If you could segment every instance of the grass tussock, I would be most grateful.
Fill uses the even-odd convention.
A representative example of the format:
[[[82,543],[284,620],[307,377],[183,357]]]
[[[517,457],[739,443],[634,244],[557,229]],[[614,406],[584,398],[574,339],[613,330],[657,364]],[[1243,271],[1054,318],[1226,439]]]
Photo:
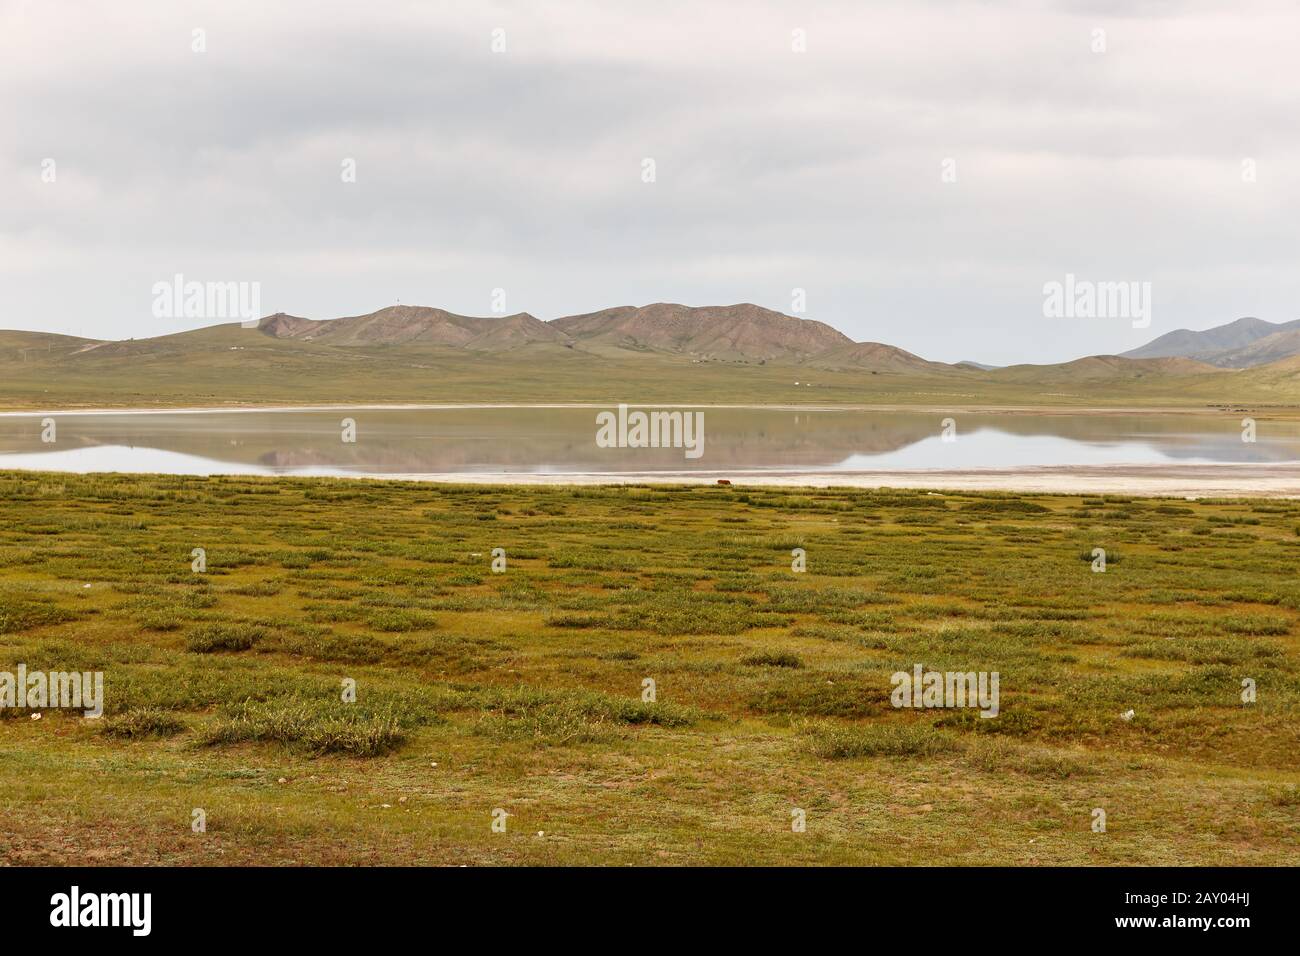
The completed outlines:
[[[501,740],[529,741],[549,745],[567,745],[612,741],[628,727],[651,725],[670,728],[686,727],[695,723],[701,716],[694,710],[670,703],[656,703],[589,692],[557,695],[517,689],[485,704],[488,712],[475,725],[475,733]]]
[[[804,664],[801,658],[793,652],[770,649],[746,655],[740,658],[739,663],[749,666],[786,668],[795,669],[802,668]]]
[[[186,723],[174,713],[154,708],[140,708],[104,718],[101,732],[108,737],[122,739],[138,739],[171,737],[184,732],[187,727]]]
[[[80,616],[74,610],[60,606],[50,601],[41,601],[0,595],[0,635],[16,633],[42,627],[61,624],[75,620]]]
[[[369,713],[359,710],[355,705],[307,700],[286,702],[245,702],[233,707],[200,733],[199,743],[210,746],[243,743],[274,743],[315,756],[327,754],[343,754],[359,757],[375,757],[393,750],[406,739],[395,714],[389,713]]]
[[[837,760],[866,757],[929,757],[961,750],[962,744],[952,735],[923,724],[877,723],[864,725],[819,725],[808,731],[808,747],[813,754],[824,759]]]
[[[244,622],[204,624],[190,631],[186,638],[186,650],[198,653],[235,652],[249,649],[268,637],[268,631],[262,627]]]

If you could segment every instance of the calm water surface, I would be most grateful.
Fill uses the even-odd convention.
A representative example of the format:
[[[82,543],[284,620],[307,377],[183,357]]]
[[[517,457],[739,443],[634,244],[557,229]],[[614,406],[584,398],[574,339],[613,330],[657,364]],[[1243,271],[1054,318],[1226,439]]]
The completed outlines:
[[[692,460],[682,448],[605,448],[597,446],[597,408],[482,408],[382,410],[378,409],[185,413],[0,415],[0,469],[34,469],[79,472],[152,472],[187,474],[405,475],[443,473],[615,474],[641,472],[871,471],[1147,464],[1279,463],[1300,461],[1300,423],[1259,421],[1255,443],[1243,442],[1240,416],[955,414],[955,440],[944,441],[941,414],[913,412],[705,408],[703,454]],[[356,442],[343,442],[342,419],[356,420]],[[54,442],[42,442],[44,417],[54,417]]]

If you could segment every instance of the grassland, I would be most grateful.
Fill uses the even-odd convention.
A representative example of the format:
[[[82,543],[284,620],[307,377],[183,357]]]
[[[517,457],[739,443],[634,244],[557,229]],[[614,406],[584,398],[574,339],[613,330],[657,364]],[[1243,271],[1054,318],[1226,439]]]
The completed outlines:
[[[1300,502],[1007,496],[730,487],[496,488],[366,481],[0,474],[0,669],[103,670],[106,715],[96,722],[65,711],[0,710],[0,834],[6,863],[246,864],[317,863],[1293,864],[1300,861]],[[986,721],[969,710],[894,710],[888,675],[919,663],[934,669],[1001,673],[1001,714]],[[1094,547],[1109,552],[1106,574],[1090,570]],[[807,550],[807,572],[791,571],[793,548]],[[506,572],[491,572],[492,549],[506,549]],[[491,830],[494,808],[509,812],[506,833]],[[1241,702],[1243,678],[1257,682],[1257,702]],[[1107,811],[1106,833],[1091,831],[1093,808]],[[207,572],[192,571],[192,549],[206,549]],[[356,703],[340,701],[343,680],[356,681]],[[206,833],[191,830],[193,809],[206,811]],[[792,810],[806,812],[806,832],[792,832]],[[658,699],[641,699],[647,677]]]

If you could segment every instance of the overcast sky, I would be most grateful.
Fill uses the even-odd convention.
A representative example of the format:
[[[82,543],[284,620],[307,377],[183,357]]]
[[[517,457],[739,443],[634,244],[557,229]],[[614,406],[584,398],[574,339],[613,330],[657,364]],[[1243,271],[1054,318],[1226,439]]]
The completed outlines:
[[[494,288],[505,289],[507,308],[547,319],[619,304],[752,302],[790,313],[794,288],[806,290],[806,312],[860,340],[884,341],[938,360],[1053,361],[1128,349],[1176,327],[1205,328],[1248,314],[1275,321],[1299,318],[1300,260],[1300,3],[1288,2],[712,2],[243,2],[0,0],[0,326],[114,338],[158,335],[212,322],[154,317],[152,285],[180,273],[188,280],[260,282],[262,310],[331,319],[401,302],[489,316]],[[1073,272],[1080,280],[1151,282],[1151,328],[1120,318],[1044,318],[1044,285]],[[644,159],[654,159],[654,182],[643,182]],[[347,159],[355,160],[356,182],[343,182]]]

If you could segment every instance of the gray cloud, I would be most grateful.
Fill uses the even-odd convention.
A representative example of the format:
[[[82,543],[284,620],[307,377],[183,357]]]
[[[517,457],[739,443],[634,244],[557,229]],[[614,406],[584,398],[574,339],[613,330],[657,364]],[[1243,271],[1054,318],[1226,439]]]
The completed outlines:
[[[1129,348],[1173,327],[1207,327],[1248,313],[1275,320],[1296,318],[1295,225],[1300,207],[1300,140],[1290,99],[1300,73],[1300,11],[1288,3],[1205,4],[757,3],[600,4],[197,3],[45,4],[9,2],[0,7],[0,95],[10,135],[0,141],[0,326],[118,337],[161,334],[187,325],[151,316],[151,284],[179,272],[193,279],[261,281],[264,308],[323,318],[368,311],[397,299],[486,315],[492,288],[506,288],[509,307],[547,318],[621,303],[753,301],[788,312],[793,287],[807,289],[808,312],[859,339],[883,340],[941,360],[1050,361]],[[1045,320],[1041,286],[1069,272],[1088,279],[1151,281],[1155,296],[1152,328],[1134,331],[1124,320]],[[642,157],[656,159],[657,182],[640,182]],[[207,53],[190,52],[193,28],[207,30]],[[357,183],[340,182],[342,160],[356,159]],[[793,29],[807,30],[807,53],[791,53]],[[56,159],[58,182],[41,182],[41,161]],[[505,29],[507,52],[490,52],[491,30]],[[943,159],[956,160],[957,182],[940,182]],[[1106,30],[1106,53],[1092,53],[1093,29]],[[1241,181],[1245,158],[1257,162],[1257,182]]]

